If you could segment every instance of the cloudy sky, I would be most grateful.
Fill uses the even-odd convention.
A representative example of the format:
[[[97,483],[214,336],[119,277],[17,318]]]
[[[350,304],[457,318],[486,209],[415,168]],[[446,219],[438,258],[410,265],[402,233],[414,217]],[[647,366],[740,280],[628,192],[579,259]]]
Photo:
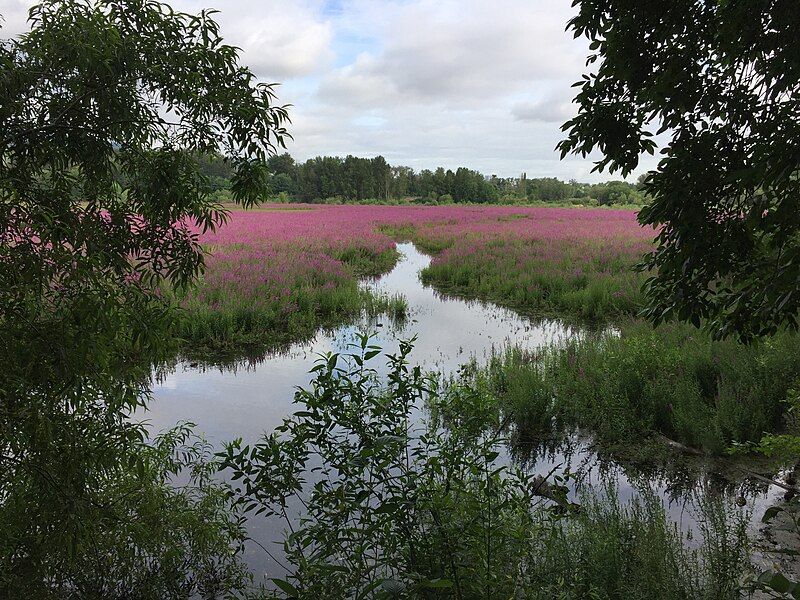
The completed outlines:
[[[573,113],[571,84],[581,77],[588,45],[563,30],[573,11],[568,0],[174,0],[173,7],[192,12],[211,7],[220,9],[218,17],[226,41],[243,49],[243,59],[263,81],[282,82],[278,90],[281,102],[292,104],[289,150],[299,160],[318,155],[385,156],[390,163],[422,168],[466,166],[502,176],[515,176],[524,171],[529,177],[554,176],[590,181],[609,178],[608,174],[590,174],[591,161],[573,157],[560,161],[554,147],[561,138],[560,125]],[[23,30],[29,0],[0,0],[0,13],[5,17],[2,38]]]

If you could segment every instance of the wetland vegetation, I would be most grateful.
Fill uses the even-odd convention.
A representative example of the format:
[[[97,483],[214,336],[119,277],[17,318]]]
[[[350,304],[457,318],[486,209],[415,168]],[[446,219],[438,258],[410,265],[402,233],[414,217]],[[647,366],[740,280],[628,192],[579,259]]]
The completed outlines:
[[[789,2],[674,3],[655,12],[618,2],[578,2],[570,30],[589,39],[598,68],[578,83],[577,115],[564,125],[563,154],[602,151],[597,167],[631,175],[642,154],[655,151],[651,120],[670,138],[661,162],[635,184],[616,181],[591,187],[550,178],[486,178],[476,171],[391,168],[383,158],[317,158],[297,166],[285,153],[289,111],[222,38],[212,11],[186,15],[154,0],[42,0],[29,11],[29,32],[0,42],[0,491],[0,596],[11,598],[642,598],[727,600],[800,595],[797,483],[800,397],[798,203],[796,19]],[[404,205],[270,204],[280,183],[280,199],[397,200]],[[601,204],[644,203],[640,210],[519,205],[531,201],[560,202],[573,199]]]

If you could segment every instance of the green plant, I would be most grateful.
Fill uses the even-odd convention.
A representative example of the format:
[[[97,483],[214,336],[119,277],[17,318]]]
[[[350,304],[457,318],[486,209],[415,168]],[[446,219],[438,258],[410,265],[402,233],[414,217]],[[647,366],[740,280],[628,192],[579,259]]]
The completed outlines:
[[[411,414],[425,402],[451,402],[440,396],[436,382],[405,363],[412,345],[402,341],[399,354],[388,357],[388,387],[380,390],[374,369],[367,365],[381,352],[363,335],[357,352],[343,357],[335,354],[325,356],[312,371],[317,375],[310,389],[297,392],[296,399],[302,408],[270,437],[250,448],[234,442],[221,457],[238,485],[241,505],[248,511],[286,519],[290,533],[284,543],[285,559],[292,566],[287,577],[274,582],[289,597],[390,597],[393,593],[410,597],[444,594],[460,598],[512,594],[524,566],[528,537],[536,527],[531,510],[536,489],[529,477],[517,470],[497,463],[497,436],[469,410],[443,430],[430,423],[415,426]],[[305,507],[300,518],[292,518],[287,511],[295,498]],[[463,405],[471,399],[458,388],[451,390]]]
[[[295,394],[300,409],[273,434],[251,447],[235,441],[219,457],[236,484],[238,503],[249,515],[283,520],[287,531],[283,544],[287,575],[273,579],[276,597],[297,598],[575,598],[681,598],[725,600],[743,597],[738,575],[748,567],[746,531],[741,521],[732,522],[719,504],[713,504],[713,517],[701,532],[702,547],[688,551],[678,530],[668,523],[661,503],[647,490],[628,506],[620,504],[611,486],[600,496],[587,488],[578,508],[566,501],[568,473],[535,478],[500,459],[499,424],[486,387],[462,377],[443,385],[407,364],[411,343],[401,342],[398,355],[388,355],[387,385],[381,386],[370,363],[381,351],[363,334],[355,351],[347,355],[327,354],[315,365],[312,386]],[[424,405],[433,416],[414,422]]]
[[[272,85],[256,83],[253,73],[239,62],[238,50],[223,43],[211,10],[189,16],[153,0],[44,0],[30,8],[30,32],[0,42],[0,339],[0,499],[1,597],[59,597],[108,584],[110,591],[99,596],[167,597],[192,579],[192,561],[205,559],[212,549],[180,547],[183,542],[201,540],[219,520],[190,499],[169,493],[142,428],[129,421],[130,414],[147,402],[151,363],[172,354],[176,310],[161,294],[162,284],[185,288],[202,270],[205,256],[193,227],[208,231],[226,219],[226,212],[214,199],[215,182],[202,172],[196,157],[213,149],[224,153],[234,166],[230,195],[245,206],[255,203],[265,192],[265,158],[284,142],[287,111],[276,104]],[[158,584],[146,593],[126,590],[127,583],[152,575]],[[159,504],[140,508],[130,503],[137,498]],[[109,566],[109,581],[100,578]]]
[[[145,444],[141,442],[145,432],[141,426],[133,428],[140,438],[123,453],[116,449],[114,456],[125,468],[85,474],[86,495],[54,498],[48,493],[42,493],[42,483],[23,470],[12,471],[4,490],[12,491],[0,511],[0,597],[9,598],[61,599],[66,598],[141,599],[156,600],[227,595],[247,589],[253,578],[241,559],[245,535],[242,519],[230,502],[229,489],[214,479],[217,469],[209,444],[191,434],[191,424],[182,424]],[[35,518],[36,534],[31,534],[32,524],[18,520],[21,513]],[[76,503],[86,503],[80,510],[80,521],[67,526],[61,522],[76,519]],[[50,515],[51,502],[59,502],[60,518]],[[25,501],[25,508],[15,505]]]
[[[766,432],[780,432],[788,400],[794,399],[792,384],[800,372],[800,341],[796,335],[786,334],[748,346],[730,340],[718,342],[686,325],[664,324],[655,330],[643,322],[629,321],[620,325],[619,330],[585,335],[545,349],[533,355],[518,351],[496,356],[478,376],[486,379],[502,410],[512,415],[523,435],[534,434],[543,428],[565,426],[583,426],[607,443],[624,444],[642,435],[659,434],[690,447],[717,454],[723,453],[732,443],[758,442]],[[794,443],[791,436],[766,436],[762,444],[764,452],[784,443],[790,451]]]
[[[729,516],[719,500],[699,500],[698,519],[705,524],[700,531],[700,545],[692,551],[686,547],[690,540],[668,518],[660,501],[652,491],[644,489],[627,504],[621,503],[613,485],[606,483],[601,491],[585,490],[580,496],[581,512],[558,527],[547,528],[536,541],[525,576],[528,580],[529,597],[543,600],[552,598],[581,600],[586,598],[632,600],[668,600],[679,599],[728,600],[744,598],[747,593],[739,586],[742,574],[750,571],[746,519],[741,516]]]

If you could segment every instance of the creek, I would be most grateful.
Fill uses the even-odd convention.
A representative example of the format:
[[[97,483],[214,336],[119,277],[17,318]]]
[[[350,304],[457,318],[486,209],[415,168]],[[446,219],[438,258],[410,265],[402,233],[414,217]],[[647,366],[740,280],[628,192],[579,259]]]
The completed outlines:
[[[495,305],[443,296],[420,282],[419,274],[432,260],[409,242],[398,244],[401,257],[392,271],[374,281],[363,283],[378,293],[405,296],[409,306],[408,317],[401,321],[366,319],[333,330],[318,332],[314,338],[268,355],[262,360],[223,366],[181,362],[157,377],[148,411],[142,415],[156,432],[168,428],[181,421],[192,421],[200,434],[217,447],[238,437],[251,444],[276,427],[298,407],[292,403],[297,386],[305,386],[312,380],[309,371],[320,354],[327,352],[350,353],[360,331],[375,332],[372,342],[391,354],[398,349],[398,341],[416,336],[411,361],[422,368],[453,376],[460,366],[473,359],[479,364],[510,347],[534,350],[588,333],[555,320],[532,321]],[[535,474],[547,475],[555,467],[577,474],[571,484],[574,495],[576,484],[599,486],[611,479],[623,503],[636,495],[643,484],[662,497],[668,515],[685,532],[695,528],[697,491],[720,490],[730,497],[744,498],[755,522],[766,507],[775,502],[781,493],[773,487],[741,481],[732,485],[711,470],[697,479],[695,472],[688,473],[681,461],[673,468],[632,468],[601,457],[589,438],[574,434],[557,443],[525,448],[506,448],[501,460],[520,461]],[[258,545],[271,547],[282,538],[282,526],[256,517],[248,522],[249,535],[258,543],[249,544],[245,558],[257,576],[282,577],[283,571]]]

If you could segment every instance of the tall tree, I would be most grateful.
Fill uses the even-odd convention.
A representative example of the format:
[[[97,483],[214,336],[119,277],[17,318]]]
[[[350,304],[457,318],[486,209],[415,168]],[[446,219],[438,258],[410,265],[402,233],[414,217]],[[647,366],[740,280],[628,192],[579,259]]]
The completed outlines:
[[[648,317],[654,322],[673,317],[705,325],[717,336],[735,335],[745,340],[775,332],[785,326],[797,328],[800,305],[800,41],[800,12],[796,0],[680,0],[657,4],[618,0],[575,0],[580,12],[569,24],[575,35],[589,38],[592,70],[578,84],[578,115],[563,126],[569,136],[559,144],[563,156],[571,152],[586,155],[597,148],[603,155],[595,167],[628,174],[637,167],[641,153],[655,151],[654,130],[668,138],[657,168],[651,172],[644,187],[653,200],[640,213],[641,223],[656,228],[657,248],[646,257],[644,266],[654,272],[646,287]]]
[[[277,175],[282,174],[290,176],[295,176],[297,167],[293,158],[290,154],[285,152],[283,153],[270,156],[267,162],[268,168],[273,175]]]
[[[30,9],[30,34],[0,42],[0,339],[0,595],[4,597],[64,597],[78,590],[88,597],[190,597],[204,581],[197,570],[225,564],[226,519],[198,508],[218,506],[191,496],[175,496],[165,482],[175,463],[161,451],[143,443],[146,432],[127,417],[147,399],[151,360],[165,356],[176,313],[161,289],[185,286],[203,269],[203,255],[195,230],[213,228],[226,218],[224,209],[210,200],[211,185],[194,157],[216,152],[228,157],[234,170],[232,192],[237,201],[251,205],[266,190],[265,158],[284,143],[286,110],[275,105],[272,85],[256,83],[253,73],[239,63],[238,50],[223,43],[210,11],[188,16],[154,0],[46,0]],[[215,539],[224,546],[217,556],[205,553]]]

